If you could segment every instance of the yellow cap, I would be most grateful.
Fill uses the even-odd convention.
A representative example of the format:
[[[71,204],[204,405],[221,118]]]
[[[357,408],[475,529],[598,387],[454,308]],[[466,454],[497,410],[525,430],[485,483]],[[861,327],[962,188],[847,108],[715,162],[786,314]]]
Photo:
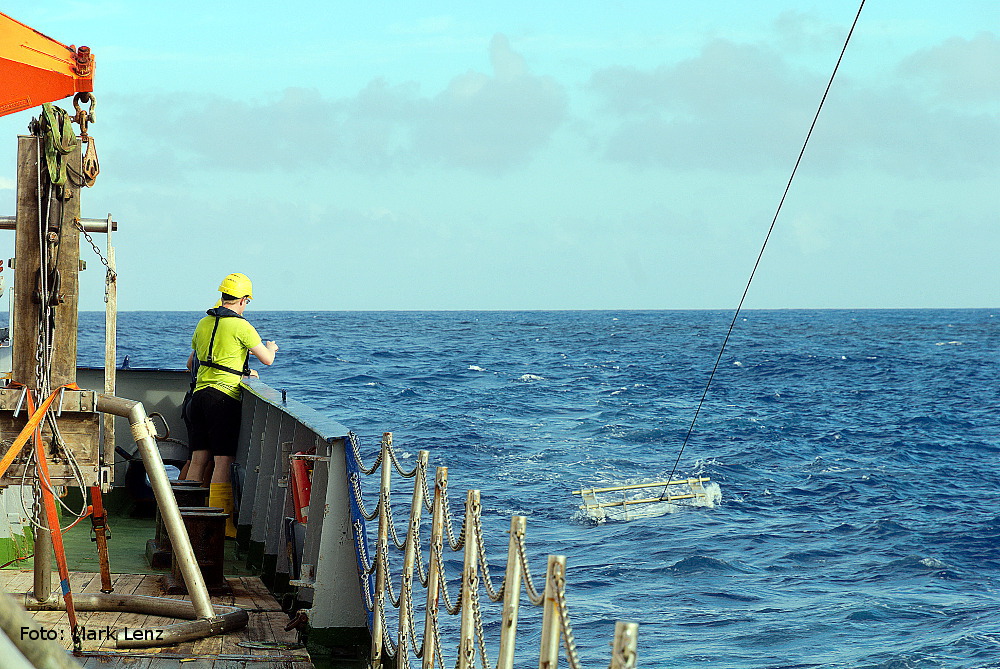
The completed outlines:
[[[252,298],[252,284],[249,278],[245,275],[241,273],[231,273],[223,279],[218,289],[221,292],[240,298],[247,297]]]

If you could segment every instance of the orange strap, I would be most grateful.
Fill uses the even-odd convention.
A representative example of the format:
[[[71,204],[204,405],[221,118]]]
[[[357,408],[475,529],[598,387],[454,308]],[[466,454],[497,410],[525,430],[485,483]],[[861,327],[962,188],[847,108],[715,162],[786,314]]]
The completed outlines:
[[[26,425],[0,463],[0,476],[6,470],[28,439],[33,436],[37,454],[36,471],[38,476],[53,548],[60,576],[60,583],[71,628],[74,650],[81,650],[80,629],[77,620],[69,579],[69,574],[64,545],[50,477],[44,443],[41,437],[40,423],[57,395],[65,388],[79,389],[75,383],[63,385],[54,391],[36,411],[34,404],[34,399],[29,388],[26,392],[28,408],[31,415]]]
[[[50,477],[44,443],[41,437],[41,430],[38,426],[52,402],[63,388],[70,387],[76,388],[76,384],[67,384],[55,390],[36,412],[33,407],[33,400],[29,390],[28,395],[28,403],[33,415],[28,424],[34,421],[34,438],[37,456],[36,468],[41,485],[41,491],[52,541],[52,545],[56,560],[60,577],[60,583],[71,628],[74,650],[82,649],[80,634],[80,628],[78,624],[70,585],[68,568],[60,525]]]
[[[4,475],[11,464],[20,452],[43,419],[48,409],[62,389],[66,388],[76,390],[80,390],[76,383],[62,385],[52,393],[38,409],[34,411],[34,401],[29,389],[25,388],[28,404],[28,410],[31,414],[27,423],[0,461],[0,478]]]

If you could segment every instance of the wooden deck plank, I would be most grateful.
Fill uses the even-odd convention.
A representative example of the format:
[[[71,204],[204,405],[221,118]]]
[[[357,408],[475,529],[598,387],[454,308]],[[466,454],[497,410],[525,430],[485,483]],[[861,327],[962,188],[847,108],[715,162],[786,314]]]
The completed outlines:
[[[0,571],[0,586],[6,592],[17,595],[18,594],[22,595],[33,589],[33,573],[29,571],[4,569]]]
[[[161,648],[149,648],[128,650],[115,648],[113,640],[84,642],[84,654],[76,659],[87,669],[313,669],[311,660],[305,648],[256,648],[240,645],[249,642],[277,644],[298,642],[296,632],[283,630],[289,618],[259,580],[254,577],[231,577],[232,594],[211,597],[213,604],[240,606],[248,610],[250,618],[247,628],[233,633]],[[81,624],[92,629],[153,628],[178,622],[174,619],[138,614],[114,612],[84,612],[79,614]],[[160,596],[189,600],[185,595],[163,595],[160,582],[162,575],[114,574],[112,578],[115,593]],[[33,587],[32,572],[0,570],[0,588],[22,596]],[[65,629],[62,645],[69,650],[72,644],[67,615],[61,611],[33,613],[44,626]],[[71,574],[71,582],[74,592],[100,592],[100,574],[84,573]]]
[[[112,584],[115,594],[133,594],[143,580],[143,575],[131,574],[112,574]],[[119,612],[96,612],[90,623],[97,629],[108,627],[114,630],[122,628],[122,616],[135,615]],[[115,648],[114,640],[109,639],[92,646],[85,646],[85,648],[94,648],[111,649]]]
[[[280,605],[274,597],[267,589],[259,578],[255,577],[238,577],[246,593],[246,596],[250,598],[257,610],[268,611],[281,611]]]

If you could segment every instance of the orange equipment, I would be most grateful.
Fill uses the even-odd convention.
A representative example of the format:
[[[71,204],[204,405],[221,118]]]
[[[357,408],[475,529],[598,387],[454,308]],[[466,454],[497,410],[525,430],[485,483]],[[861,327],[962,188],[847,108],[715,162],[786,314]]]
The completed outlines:
[[[80,93],[89,93],[93,91],[94,60],[89,48],[68,46],[50,38],[0,12],[0,116],[24,110]]]
[[[300,451],[293,455],[291,461],[291,469],[293,484],[293,497],[295,516],[296,520],[301,523],[307,523],[311,492],[311,481],[312,467],[303,459],[310,456],[306,451]]]

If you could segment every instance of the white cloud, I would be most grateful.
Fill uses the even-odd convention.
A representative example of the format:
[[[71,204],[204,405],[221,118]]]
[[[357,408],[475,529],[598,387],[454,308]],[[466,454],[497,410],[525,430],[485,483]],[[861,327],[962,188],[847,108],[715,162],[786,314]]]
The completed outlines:
[[[378,171],[440,165],[495,175],[525,164],[547,144],[554,131],[569,117],[566,90],[552,78],[532,74],[522,56],[512,50],[506,38],[498,34],[490,44],[493,73],[470,71],[454,77],[446,89],[432,97],[424,96],[415,82],[395,84],[376,78],[352,97],[329,98],[318,89],[288,88],[270,99],[240,100],[206,96],[181,98],[165,114],[157,99],[133,97],[126,106],[131,110],[160,107],[157,128],[136,128],[140,134],[152,131],[170,140],[162,149],[174,155],[172,159],[201,167],[247,172],[294,171],[335,166],[351,170]],[[136,138],[128,144],[145,147],[157,138]]]
[[[15,189],[16,185],[15,181],[11,179],[4,177],[0,177],[0,190],[11,190]]]
[[[697,57],[651,69],[615,67],[595,72],[589,87],[603,102],[610,129],[604,148],[608,158],[626,164],[674,169],[707,168],[733,174],[757,169],[790,167],[820,100],[828,73],[798,70],[782,54],[766,46],[714,40],[706,44]],[[996,170],[996,154],[1000,149],[1000,117],[994,108],[983,110],[981,102],[997,100],[997,71],[1000,52],[996,38],[982,35],[971,41],[952,39],[903,61],[896,73],[874,85],[861,83],[843,71],[835,82],[806,155],[812,169],[828,173],[859,165],[872,166],[894,175],[954,178],[982,175]]]
[[[1000,102],[1000,38],[991,32],[981,32],[971,39],[953,37],[936,46],[915,53],[900,63],[899,70],[902,75],[926,81],[932,87],[938,101],[951,102]]]

